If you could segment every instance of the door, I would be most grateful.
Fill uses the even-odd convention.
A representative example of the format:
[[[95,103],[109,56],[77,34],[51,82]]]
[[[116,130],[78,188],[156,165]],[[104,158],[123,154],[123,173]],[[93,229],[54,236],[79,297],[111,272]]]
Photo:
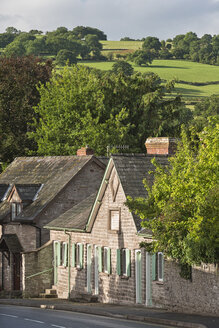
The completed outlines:
[[[15,253],[17,254],[13,254],[13,290],[20,290],[20,277],[21,261],[21,257],[20,253]]]
[[[141,250],[136,250],[135,253],[135,266],[136,284],[136,303],[140,304],[141,302],[142,304],[142,296],[141,298],[142,291],[141,280],[142,275],[141,273],[142,269],[141,258]]]
[[[54,262],[53,260],[54,266],[54,285],[56,285],[58,281],[58,266],[60,265],[60,261],[61,257],[60,259],[61,253],[60,255],[61,249],[61,247],[60,242],[56,241],[54,243]]]
[[[92,256],[91,251],[92,251],[91,246],[89,243],[87,246],[87,292],[90,293],[91,293],[91,254]]]

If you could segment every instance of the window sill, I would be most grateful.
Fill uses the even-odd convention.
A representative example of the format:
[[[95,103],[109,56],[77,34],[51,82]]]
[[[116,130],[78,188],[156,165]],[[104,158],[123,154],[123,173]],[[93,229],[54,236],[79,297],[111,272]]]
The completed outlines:
[[[108,232],[114,234],[120,234],[122,232],[119,230],[112,230],[108,229]]]
[[[123,280],[129,280],[130,277],[125,275],[121,275],[120,278]]]

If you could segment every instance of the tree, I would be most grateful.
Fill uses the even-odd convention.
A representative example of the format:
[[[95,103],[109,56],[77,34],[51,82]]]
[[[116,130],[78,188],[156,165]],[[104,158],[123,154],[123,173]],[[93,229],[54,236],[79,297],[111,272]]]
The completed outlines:
[[[208,117],[213,116],[219,116],[219,95],[213,95],[211,96],[206,98],[199,102],[195,105],[193,115],[193,119],[190,123],[195,129],[197,132],[201,132],[207,124],[208,122]]]
[[[20,57],[24,55],[25,55],[26,50],[22,42],[20,41],[16,41],[16,38],[14,41],[7,45],[5,49],[4,54],[7,57]]]
[[[124,60],[120,60],[120,61],[115,62],[112,67],[112,72],[116,73],[117,74],[123,74],[129,76],[133,74],[134,73],[134,69],[133,69],[132,65],[125,61]]]
[[[31,128],[27,125],[33,121],[34,113],[33,108],[39,101],[39,94],[36,88],[36,84],[40,83],[44,84],[48,81],[51,75],[52,67],[51,61],[44,62],[38,58],[30,57],[7,58],[3,57],[0,60],[0,136],[0,159],[4,162],[10,162],[17,156],[25,156],[30,149],[34,149],[35,145],[32,140],[30,141],[27,136],[27,131]]]
[[[98,40],[107,40],[107,36],[104,33],[104,32],[96,28],[80,26],[76,26],[72,31],[72,33],[76,39],[82,40],[84,39],[86,35],[90,34],[95,35],[98,37]]]
[[[89,34],[85,36],[85,41],[87,45],[90,50],[90,52],[92,52],[94,57],[99,57],[100,55],[100,53],[102,49],[102,45],[99,41],[97,36],[95,35]]]
[[[198,141],[196,136],[188,138],[184,130],[182,131],[181,140],[178,145],[177,152],[175,156],[169,159],[169,166],[164,168],[158,165],[154,158],[153,162],[155,166],[154,181],[153,186],[150,186],[148,182],[144,181],[148,194],[148,199],[128,199],[129,208],[141,217],[143,226],[152,230],[153,234],[153,242],[150,246],[153,251],[163,251],[166,255],[179,262],[184,269],[188,265],[204,263],[219,263],[219,219],[218,215],[219,211],[219,191],[218,184],[219,164],[218,160],[219,152],[219,124],[218,117],[212,117],[207,125],[202,132],[198,134]]]
[[[148,50],[136,50],[135,52],[129,55],[129,60],[133,62],[140,66],[144,65],[147,66],[152,63],[153,59],[155,58],[155,54],[152,51]]]
[[[56,59],[56,63],[61,66],[65,66],[67,61],[68,63],[68,65],[76,64],[77,60],[77,59],[74,52],[64,49],[62,50],[60,50],[57,55]]]
[[[166,92],[170,92],[172,84],[168,85],[161,84],[160,78],[154,74],[143,75],[135,74],[128,76],[120,74],[116,75],[108,72],[103,73],[99,71],[82,66],[73,66],[71,69],[67,68],[55,75],[47,85],[39,87],[40,103],[35,109],[36,115],[40,117],[39,121],[35,120],[34,125],[36,132],[31,134],[38,146],[38,155],[67,155],[74,154],[78,148],[87,144],[94,149],[96,154],[102,155],[106,154],[107,145],[122,144],[129,145],[130,152],[142,152],[146,136],[178,135],[180,130],[180,123],[189,121],[187,109],[182,108],[179,97],[175,98],[170,96],[167,100],[165,96]]]
[[[12,34],[18,34],[21,32],[16,29],[17,28],[11,27],[7,27],[5,31],[7,32],[5,33]]]
[[[142,45],[142,49],[151,50],[159,51],[161,48],[161,43],[158,38],[149,36],[149,37],[146,38]]]

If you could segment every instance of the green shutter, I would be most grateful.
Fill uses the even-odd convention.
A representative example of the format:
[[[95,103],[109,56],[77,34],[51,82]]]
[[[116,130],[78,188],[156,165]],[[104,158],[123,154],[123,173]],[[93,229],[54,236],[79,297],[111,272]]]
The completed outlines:
[[[111,250],[109,247],[107,250],[107,271],[109,275],[111,272]]]
[[[71,265],[73,267],[75,267],[75,244],[72,244],[72,250]]]
[[[121,275],[121,253],[120,249],[117,249],[117,274],[120,275]]]
[[[99,272],[102,272],[102,247],[98,246],[97,253],[98,251],[98,268]]]
[[[85,245],[81,244],[79,246],[79,258],[80,268],[83,268],[83,246]]]
[[[130,255],[131,251],[127,249],[126,250],[126,273],[129,278],[130,276],[131,270]]]
[[[156,280],[156,254],[152,254],[152,279],[153,281]]]
[[[57,242],[57,266],[60,266],[61,264],[61,243],[59,242]]]

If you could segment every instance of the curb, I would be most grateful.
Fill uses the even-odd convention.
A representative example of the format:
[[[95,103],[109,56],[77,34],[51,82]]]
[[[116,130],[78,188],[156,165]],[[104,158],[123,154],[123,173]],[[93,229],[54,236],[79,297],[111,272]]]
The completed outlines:
[[[202,324],[182,321],[172,320],[162,318],[158,318],[146,316],[126,314],[121,314],[104,311],[100,311],[93,308],[78,308],[70,305],[70,306],[66,305],[40,304],[32,303],[31,301],[28,305],[26,302],[19,301],[21,302],[13,302],[5,300],[2,303],[0,299],[0,304],[5,305],[25,306],[30,307],[34,307],[43,309],[69,311],[74,312],[101,316],[113,318],[117,319],[121,319],[148,323],[166,325],[173,327],[190,328],[207,328],[207,326]]]

